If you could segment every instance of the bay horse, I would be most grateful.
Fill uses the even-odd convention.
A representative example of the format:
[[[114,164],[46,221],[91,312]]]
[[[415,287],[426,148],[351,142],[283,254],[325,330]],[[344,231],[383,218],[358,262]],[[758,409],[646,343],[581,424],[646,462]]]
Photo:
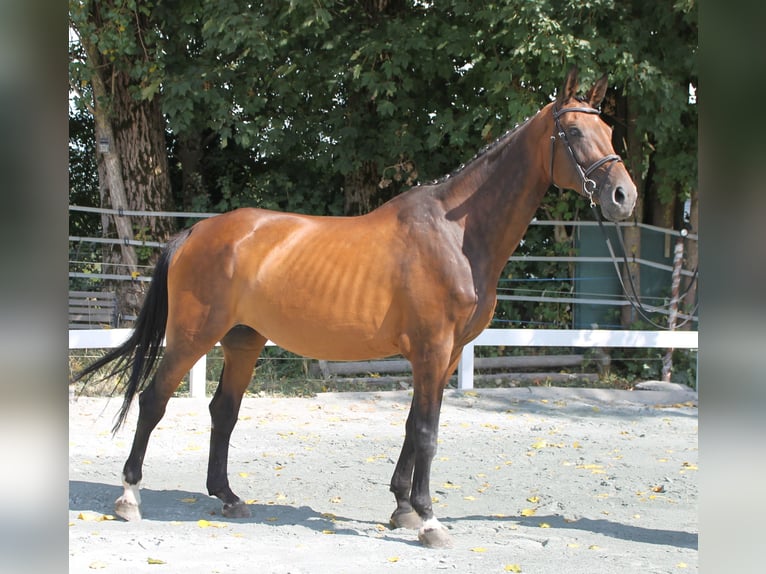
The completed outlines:
[[[209,409],[212,422],[206,487],[223,502],[223,516],[249,517],[249,507],[230,488],[227,471],[229,443],[244,392],[250,382],[257,358],[268,340],[296,354],[324,360],[363,360],[400,354],[410,361],[415,385],[403,445],[389,487],[397,502],[390,526],[418,529],[422,545],[439,548],[452,543],[446,529],[434,516],[429,484],[432,460],[435,455],[443,390],[458,364],[462,349],[490,323],[496,303],[496,285],[506,262],[519,243],[550,185],[579,191],[611,221],[629,217],[636,202],[636,187],[611,143],[611,131],[598,112],[607,88],[606,76],[596,81],[584,97],[578,97],[577,69],[571,69],[554,101],[486,148],[460,170],[440,181],[412,188],[365,215],[350,217],[312,216],[244,208],[203,220],[170,241],[160,256],[146,298],[129,340],[77,374],[74,380],[88,378],[112,361],[109,376],[129,374],[115,430],[124,422],[133,398],[140,390],[137,429],[122,475],[124,492],[115,502],[115,513],[126,520],[141,519],[139,482],[149,438],[185,373],[220,340],[225,363]],[[163,337],[167,344],[160,359]]]

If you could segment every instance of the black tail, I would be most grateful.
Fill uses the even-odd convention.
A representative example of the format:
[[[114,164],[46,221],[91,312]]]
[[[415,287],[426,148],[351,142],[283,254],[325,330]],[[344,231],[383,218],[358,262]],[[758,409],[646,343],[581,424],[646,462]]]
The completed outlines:
[[[124,399],[113,432],[117,431],[124,422],[135,394],[144,389],[157,363],[164,340],[168,311],[167,275],[170,262],[174,253],[187,237],[189,231],[180,234],[170,241],[162,252],[154,270],[150,286],[130,337],[120,346],[110,351],[103,357],[84,369],[73,378],[72,382],[89,379],[96,372],[108,364],[114,362],[110,371],[102,379],[123,375],[130,371],[130,375],[124,395]]]

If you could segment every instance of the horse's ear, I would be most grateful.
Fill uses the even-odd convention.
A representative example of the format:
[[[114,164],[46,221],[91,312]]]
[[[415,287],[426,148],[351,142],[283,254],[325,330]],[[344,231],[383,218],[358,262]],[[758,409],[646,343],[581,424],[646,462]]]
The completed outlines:
[[[605,96],[608,84],[608,79],[606,74],[605,74],[595,82],[586,95],[586,99],[591,107],[598,108],[603,100]]]
[[[563,86],[556,99],[557,104],[560,106],[567,102],[570,99],[576,96],[578,88],[578,71],[576,66],[573,66],[569,71],[564,82]]]

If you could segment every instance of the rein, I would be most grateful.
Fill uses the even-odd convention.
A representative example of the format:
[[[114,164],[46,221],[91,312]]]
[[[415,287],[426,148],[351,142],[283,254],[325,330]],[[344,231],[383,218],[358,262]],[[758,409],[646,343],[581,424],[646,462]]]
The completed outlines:
[[[625,266],[631,293],[630,294],[618,265],[618,259],[615,254],[600,214],[596,206],[591,206],[593,212],[603,236],[612,260],[621,287],[626,298],[633,308],[643,319],[654,327],[663,330],[669,330],[668,325],[661,325],[652,320],[649,315],[651,311],[644,306],[637,291],[632,275],[629,271],[629,262],[627,256],[627,249],[619,225],[614,223],[615,230],[622,252],[622,259]],[[675,325],[674,330],[682,327],[691,321],[699,305],[698,302],[683,321]],[[695,268],[692,279],[682,294],[678,296],[679,301],[683,299],[697,279],[698,275],[698,268]],[[655,311],[669,306],[669,304],[658,307],[653,307]],[[686,234],[682,232],[682,237]]]

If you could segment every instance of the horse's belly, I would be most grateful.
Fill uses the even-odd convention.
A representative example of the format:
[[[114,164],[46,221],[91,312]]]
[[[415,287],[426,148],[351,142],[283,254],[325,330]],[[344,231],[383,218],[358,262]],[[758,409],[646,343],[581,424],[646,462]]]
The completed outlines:
[[[244,321],[279,346],[300,355],[327,360],[360,360],[397,354],[398,314],[389,288],[373,284],[366,287],[344,285],[343,281],[333,287],[320,281],[300,280],[294,277],[289,281],[281,281],[267,285],[261,284],[249,297],[249,304],[245,305]]]
[[[398,353],[394,338],[387,333],[373,327],[350,322],[336,321],[330,324],[325,321],[317,321],[305,317],[283,318],[270,320],[268,316],[255,321],[257,330],[278,346],[297,354],[317,359],[338,361],[347,360],[360,360],[378,358],[393,355]]]

